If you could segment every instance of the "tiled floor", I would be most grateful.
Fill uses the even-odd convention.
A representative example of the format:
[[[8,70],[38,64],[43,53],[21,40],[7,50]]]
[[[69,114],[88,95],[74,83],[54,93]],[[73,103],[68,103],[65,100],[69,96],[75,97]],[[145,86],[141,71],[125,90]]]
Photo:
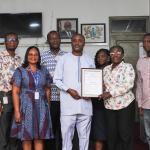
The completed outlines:
[[[143,142],[140,138],[140,129],[139,125],[140,127],[139,123],[135,123],[134,130],[134,150],[148,150],[148,144]]]
[[[147,144],[142,142],[140,139],[136,139],[136,141],[134,143],[134,150],[148,150],[148,145]]]

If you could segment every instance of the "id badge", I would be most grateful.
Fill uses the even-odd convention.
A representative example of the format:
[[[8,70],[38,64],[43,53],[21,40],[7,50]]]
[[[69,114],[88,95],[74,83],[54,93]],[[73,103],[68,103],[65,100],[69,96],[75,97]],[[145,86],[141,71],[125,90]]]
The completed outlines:
[[[3,98],[3,104],[8,104],[8,98],[9,97],[5,96]]]
[[[39,92],[36,91],[34,94],[34,97],[36,100],[39,99]]]

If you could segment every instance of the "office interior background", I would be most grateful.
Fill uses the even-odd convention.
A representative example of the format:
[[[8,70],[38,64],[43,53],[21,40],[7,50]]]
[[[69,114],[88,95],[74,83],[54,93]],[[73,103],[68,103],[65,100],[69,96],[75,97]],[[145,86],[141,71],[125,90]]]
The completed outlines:
[[[81,33],[81,24],[85,24],[104,23],[106,26],[106,41],[103,43],[86,43],[84,51],[93,58],[98,49],[103,48],[109,48],[111,45],[118,44],[123,46],[127,52],[126,53],[126,60],[130,62],[134,65],[139,55],[139,44],[141,40],[142,35],[146,32],[150,31],[150,18],[149,20],[150,12],[150,0],[81,0],[75,0],[77,1],[69,0],[62,0],[64,1],[56,0],[4,0],[0,0],[1,3],[0,8],[0,13],[27,13],[42,12],[42,37],[36,37],[26,38],[20,37],[20,42],[17,51],[23,58],[26,49],[28,46],[37,44],[41,51],[48,49],[48,45],[46,41],[46,37],[47,33],[51,30],[57,30],[57,18],[78,18],[78,32]],[[142,32],[135,32],[131,29],[131,32],[126,32],[127,28],[136,28],[140,28],[140,26],[136,26],[141,22],[135,24],[130,27],[130,22],[134,20],[140,20],[142,16],[146,20],[145,27]],[[128,20],[128,24],[123,24],[120,26],[118,26],[118,31],[114,32],[112,22],[117,19],[118,20]],[[71,47],[70,43],[62,43],[61,48],[66,51],[70,51]],[[4,39],[0,38],[0,50],[4,49],[3,40]],[[141,24],[142,29],[144,27]],[[130,45],[126,44],[130,42]],[[8,23],[11,24],[11,22]],[[118,24],[118,22],[115,23]]]

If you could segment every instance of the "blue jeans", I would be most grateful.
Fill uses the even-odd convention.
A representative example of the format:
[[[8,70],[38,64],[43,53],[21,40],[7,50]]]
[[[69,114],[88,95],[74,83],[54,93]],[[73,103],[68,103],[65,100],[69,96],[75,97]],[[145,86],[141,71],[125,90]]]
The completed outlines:
[[[146,135],[146,138],[149,146],[149,150],[150,150],[150,109],[144,109],[144,123]]]

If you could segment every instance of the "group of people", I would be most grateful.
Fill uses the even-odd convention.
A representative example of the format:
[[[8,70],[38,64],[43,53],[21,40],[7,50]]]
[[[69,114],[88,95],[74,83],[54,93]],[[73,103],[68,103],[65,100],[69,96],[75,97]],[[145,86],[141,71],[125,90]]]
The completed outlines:
[[[61,40],[60,35],[57,31],[50,31],[47,35],[47,39],[50,49],[40,54],[39,49],[35,46],[30,46],[26,51],[23,63],[21,65],[21,59],[15,52],[19,42],[17,34],[13,33],[8,33],[5,37],[5,42],[6,50],[0,52],[0,150],[20,150],[22,146],[23,150],[32,150],[33,147],[36,150],[46,150],[50,149],[55,150],[72,150],[73,145],[72,142],[76,128],[79,140],[79,150],[88,150],[90,138],[94,143],[94,150],[133,150],[133,134],[135,97],[132,91],[135,80],[135,72],[131,64],[124,62],[124,49],[120,46],[114,46],[109,49],[111,50],[103,49],[98,50],[95,56],[95,65],[93,60],[83,52],[85,44],[85,39],[83,35],[79,34],[74,34],[71,39],[72,51],[67,53],[61,50],[60,47]],[[137,64],[137,86],[136,99],[138,103],[140,114],[144,115],[144,121],[147,139],[150,148],[150,100],[149,92],[150,86],[149,82],[150,72],[150,33],[144,34],[143,42],[143,46],[147,54],[146,58],[140,58]],[[82,97],[81,94],[81,68],[95,68],[103,70],[103,93],[96,98]],[[19,141],[21,141],[21,147],[19,145]]]

